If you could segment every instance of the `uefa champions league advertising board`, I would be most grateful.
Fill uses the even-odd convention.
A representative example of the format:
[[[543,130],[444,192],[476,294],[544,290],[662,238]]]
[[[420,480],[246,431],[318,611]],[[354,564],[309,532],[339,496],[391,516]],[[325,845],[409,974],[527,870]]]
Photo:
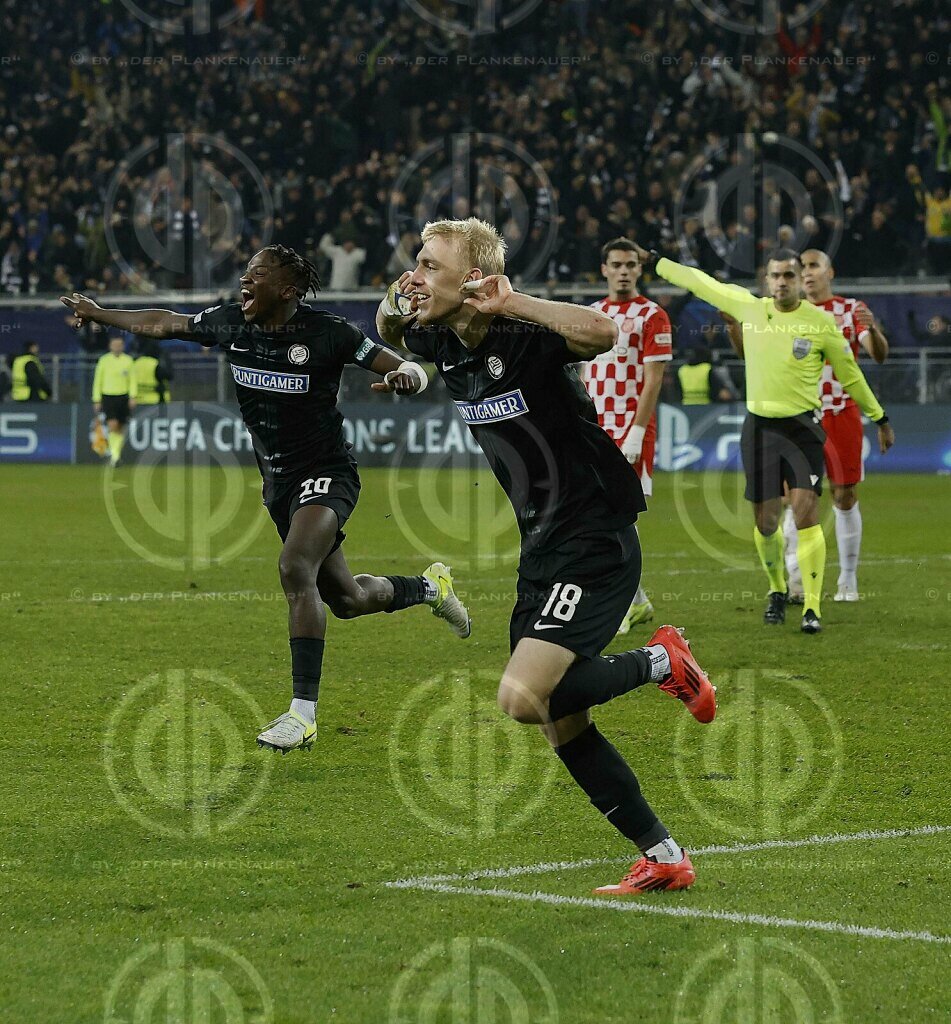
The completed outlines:
[[[486,465],[477,444],[453,406],[403,402],[343,403],[345,435],[361,467],[473,468]],[[166,406],[140,407],[131,419],[123,460],[130,464],[144,461],[174,465],[255,465],[252,444],[236,405],[207,402],[173,402]],[[0,406],[0,462],[69,463],[96,463],[100,460],[91,447],[94,421],[88,404],[52,405],[13,403]],[[739,440],[745,409],[741,404],[719,404],[687,408],[659,405],[656,465],[661,471],[739,470]],[[883,459],[874,444],[874,427],[866,423],[866,467],[876,472],[951,473],[951,423],[941,406],[889,405],[889,414],[902,441]]]

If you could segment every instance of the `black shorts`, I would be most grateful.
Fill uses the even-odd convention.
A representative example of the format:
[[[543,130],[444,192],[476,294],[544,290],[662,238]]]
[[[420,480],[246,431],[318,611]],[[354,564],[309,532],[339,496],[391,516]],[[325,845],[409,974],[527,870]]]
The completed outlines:
[[[517,584],[517,598],[510,622],[510,644],[513,652],[520,639],[530,637],[557,644],[584,658],[592,658],[598,655],[614,637],[638,589],[641,575],[641,551],[636,527],[632,524],[621,529],[574,537],[560,546],[557,553],[560,566],[547,580],[530,580],[520,575]]]
[[[114,420],[123,425],[127,423],[129,419],[129,395],[101,395],[101,402],[102,411],[105,416],[106,420]]]
[[[789,488],[803,488],[821,495],[824,470],[824,452],[825,434],[818,411],[785,418],[766,418],[749,413],[742,428],[741,451],[746,478],[746,500],[756,503],[783,496],[785,483]]]
[[[336,513],[338,521],[338,534],[331,551],[338,549],[345,537],[342,528],[356,506],[361,486],[356,464],[353,459],[346,459],[332,464],[322,464],[280,480],[272,479],[265,484],[264,495],[264,504],[276,526],[282,541],[286,541],[290,528],[292,518],[299,508],[314,505],[321,505],[330,508]]]

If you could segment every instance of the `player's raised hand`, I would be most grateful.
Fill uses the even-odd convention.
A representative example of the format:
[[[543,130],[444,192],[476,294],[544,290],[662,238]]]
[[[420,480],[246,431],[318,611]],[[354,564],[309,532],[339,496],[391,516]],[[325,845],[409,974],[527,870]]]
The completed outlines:
[[[96,312],[102,308],[93,300],[75,291],[71,296],[61,296],[60,301],[70,309],[76,318],[75,328],[82,328],[86,322],[96,322]]]
[[[514,293],[510,279],[505,275],[490,275],[482,278],[464,283],[460,289],[461,293],[467,296],[464,300],[464,304],[471,306],[481,313],[491,315],[504,315],[507,305]]]
[[[388,289],[382,307],[382,313],[385,319],[407,324],[418,315],[418,299],[411,284],[412,273],[406,270],[396,282],[392,282]]]
[[[883,423],[878,425],[878,434],[880,450],[881,454],[885,454],[895,443],[895,435],[894,431],[889,423]]]

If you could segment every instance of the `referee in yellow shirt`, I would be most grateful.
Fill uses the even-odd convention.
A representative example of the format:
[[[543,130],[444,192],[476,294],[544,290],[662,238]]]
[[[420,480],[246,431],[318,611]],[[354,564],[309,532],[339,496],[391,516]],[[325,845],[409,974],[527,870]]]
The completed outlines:
[[[805,595],[801,630],[806,633],[821,632],[820,607],[826,552],[825,538],[819,522],[819,500],[824,472],[824,436],[820,413],[819,381],[824,363],[828,360],[837,378],[867,416],[878,425],[880,450],[884,453],[894,444],[894,433],[883,410],[869,386],[832,314],[802,299],[801,266],[797,253],[779,248],[768,259],[766,275],[769,297],[761,298],[738,286],[722,283],[700,271],[640,250],[642,265],[656,264],[656,274],[741,322],[748,414],[742,431],[741,448],[746,479],[745,497],[754,505],[754,541],[771,586],[763,622],[771,625],[784,623],[787,596],[782,533],[778,530],[783,492],[787,485],[800,540],[799,555]]]
[[[95,414],[104,413],[109,431],[108,440],[111,467],[118,465],[125,439],[125,431],[130,413],[135,409],[137,393],[137,381],[132,357],[124,352],[124,342],[121,336],[113,336],[109,342],[109,351],[100,357],[96,367],[93,385],[93,401]]]

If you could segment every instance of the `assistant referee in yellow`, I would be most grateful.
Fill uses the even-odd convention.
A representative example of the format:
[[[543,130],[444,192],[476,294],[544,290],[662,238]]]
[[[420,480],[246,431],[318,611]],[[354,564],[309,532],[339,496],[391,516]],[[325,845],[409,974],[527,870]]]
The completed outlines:
[[[790,502],[800,538],[799,557],[805,594],[802,632],[820,633],[821,599],[826,552],[825,538],[819,522],[819,500],[824,472],[824,436],[820,413],[819,381],[824,363],[829,361],[836,376],[861,409],[878,427],[880,450],[884,453],[894,444],[894,433],[882,408],[872,392],[832,314],[803,300],[799,256],[789,248],[774,251],[767,262],[766,277],[769,297],[760,298],[738,285],[724,284],[702,272],[640,249],[642,266],[655,266],[656,274],[741,322],[748,414],[743,426],[741,449],[746,479],[745,497],[754,504],[754,541],[771,586],[763,622],[777,625],[785,621],[787,587],[784,572],[783,537],[778,528],[785,485],[789,490]]]
[[[138,388],[133,358],[124,351],[124,342],[121,336],[113,336],[109,342],[109,351],[99,358],[95,372],[92,398],[95,414],[104,413],[107,422],[110,463],[113,468],[118,464],[124,443],[126,426],[131,412],[135,409]]]

